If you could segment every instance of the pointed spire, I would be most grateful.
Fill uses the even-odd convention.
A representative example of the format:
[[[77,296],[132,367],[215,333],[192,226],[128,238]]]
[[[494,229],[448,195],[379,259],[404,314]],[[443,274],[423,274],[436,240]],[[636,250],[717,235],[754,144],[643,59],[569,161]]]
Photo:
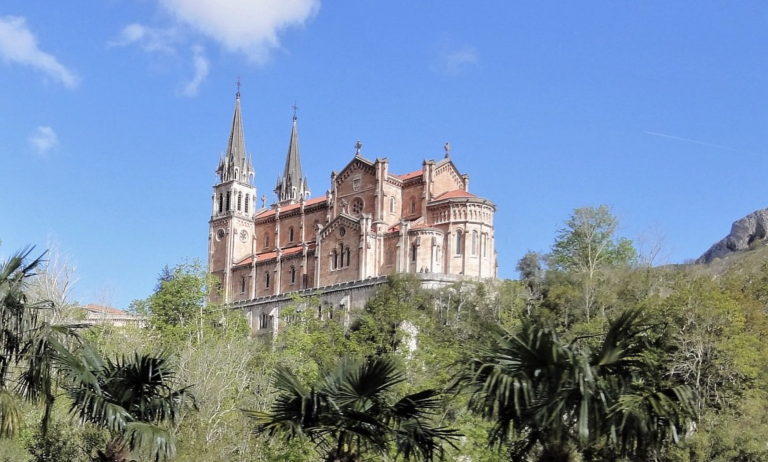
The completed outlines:
[[[292,128],[283,176],[279,178],[275,189],[275,193],[279,203],[292,203],[297,202],[309,193],[309,189],[306,179],[302,174],[297,131],[297,118],[296,113],[297,107],[294,103],[293,109],[294,109]]]
[[[219,182],[224,182],[234,180],[249,183],[254,175],[254,171],[250,156],[247,156],[245,146],[240,106],[240,83],[238,79],[238,90],[236,94],[236,102],[231,130],[226,151],[220,162],[216,172],[219,177]]]

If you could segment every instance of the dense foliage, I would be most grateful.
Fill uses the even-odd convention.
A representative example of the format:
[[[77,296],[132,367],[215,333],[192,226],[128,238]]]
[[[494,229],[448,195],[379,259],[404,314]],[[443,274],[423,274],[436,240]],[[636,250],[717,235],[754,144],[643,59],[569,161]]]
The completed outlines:
[[[148,317],[148,327],[72,329],[63,323],[49,324],[37,313],[51,306],[27,296],[29,283],[46,268],[23,253],[6,263],[0,276],[0,315],[5,316],[0,358],[0,461],[92,460],[131,440],[127,433],[132,423],[151,425],[176,448],[175,461],[281,461],[433,459],[472,461],[768,461],[768,309],[768,247],[756,244],[751,252],[717,267],[681,266],[651,267],[652,258],[638,253],[630,241],[618,235],[618,222],[607,207],[577,209],[564,223],[549,252],[529,252],[518,261],[520,280],[466,282],[430,292],[406,276],[392,277],[358,314],[318,313],[316,299],[297,299],[281,316],[280,335],[266,339],[249,338],[242,318],[206,301],[212,286],[199,263],[184,263],[162,271],[155,293],[132,305]],[[128,403],[112,398],[131,394],[119,388],[128,377],[152,377],[140,368],[162,371],[163,381],[147,384],[155,399]],[[136,461],[173,453],[161,445],[128,447]],[[92,411],[108,404],[123,423]],[[30,322],[31,330],[10,327]],[[195,401],[180,399],[189,392]]]

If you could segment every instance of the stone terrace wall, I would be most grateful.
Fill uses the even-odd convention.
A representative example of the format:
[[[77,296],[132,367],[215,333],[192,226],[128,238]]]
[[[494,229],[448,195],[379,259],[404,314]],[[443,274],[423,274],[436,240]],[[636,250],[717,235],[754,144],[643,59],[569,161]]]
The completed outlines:
[[[295,305],[297,298],[308,299],[316,295],[319,299],[319,306],[305,306],[304,309],[317,310],[317,316],[338,319],[348,326],[350,319],[350,314],[362,309],[367,301],[375,295],[379,287],[387,281],[387,276],[378,277],[336,284],[319,288],[311,288],[303,290],[232,303],[231,308],[241,311],[245,315],[253,335],[257,336],[276,335],[280,328],[281,322],[280,312],[288,306]],[[422,286],[432,289],[446,286],[465,279],[459,275],[428,273],[415,273],[416,278],[421,280]]]

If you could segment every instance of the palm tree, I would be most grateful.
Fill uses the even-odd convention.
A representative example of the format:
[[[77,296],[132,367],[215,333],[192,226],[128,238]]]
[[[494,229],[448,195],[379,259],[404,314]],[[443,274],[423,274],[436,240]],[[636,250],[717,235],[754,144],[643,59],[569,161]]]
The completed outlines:
[[[72,402],[71,412],[83,422],[90,422],[111,432],[112,438],[104,451],[99,450],[94,461],[103,462],[124,462],[129,460],[130,453],[138,451],[151,454],[153,459],[158,460],[173,456],[175,452],[175,442],[171,431],[161,424],[176,421],[187,400],[195,401],[187,387],[175,388],[175,373],[166,354],[155,356],[136,353],[113,360],[103,358],[89,345],[85,344],[75,353],[62,348],[58,350],[57,364],[66,377],[64,388]]]
[[[336,370],[324,375],[316,386],[306,386],[286,368],[278,367],[275,374],[275,386],[279,392],[269,412],[245,411],[256,423],[256,432],[289,440],[305,436],[315,443],[326,461],[358,462],[365,453],[387,454],[391,447],[406,460],[414,459],[430,461],[444,453],[443,443],[453,446],[453,440],[459,436],[455,430],[435,425],[430,421],[440,404],[441,393],[434,390],[426,390],[405,396],[397,400],[392,399],[394,388],[405,380],[391,360],[382,357],[365,362],[342,361]]]
[[[694,394],[688,386],[672,382],[660,369],[664,348],[652,335],[652,327],[645,324],[639,311],[629,310],[611,322],[606,334],[564,342],[554,330],[526,320],[518,332],[497,332],[491,345],[478,352],[457,377],[457,386],[471,392],[469,408],[494,422],[489,439],[494,444],[509,444],[511,460],[523,460],[534,453],[540,461],[572,461],[574,448],[580,450],[586,460],[615,460],[620,457],[643,461],[656,456],[670,440],[676,440],[693,416]]]
[[[42,310],[52,308],[50,301],[30,302],[27,295],[28,284],[43,263],[43,255],[30,261],[31,247],[18,252],[6,261],[0,264],[0,437],[9,437],[18,433],[22,422],[19,406],[19,398],[25,398],[31,401],[38,401],[42,398],[45,403],[42,424],[43,435],[47,432],[48,424],[54,399],[54,373],[52,361],[53,345],[58,343],[64,337],[75,337],[73,332],[68,326],[54,326],[42,321],[39,315]]]

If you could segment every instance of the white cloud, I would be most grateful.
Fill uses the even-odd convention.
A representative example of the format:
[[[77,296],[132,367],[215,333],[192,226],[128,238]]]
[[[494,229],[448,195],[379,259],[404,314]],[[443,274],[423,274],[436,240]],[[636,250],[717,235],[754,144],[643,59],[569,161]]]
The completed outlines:
[[[199,46],[192,46],[195,74],[192,80],[185,84],[182,90],[182,95],[191,97],[198,95],[199,86],[207,76],[209,72],[209,63],[204,53],[203,47]]]
[[[435,68],[437,72],[450,75],[457,75],[478,64],[478,59],[476,51],[474,47],[464,46],[463,47],[447,52],[442,53],[439,58],[439,62]]]
[[[44,52],[38,48],[37,38],[27,29],[25,17],[4,16],[0,18],[0,55],[5,61],[18,63],[34,67],[42,71],[51,77],[62,82],[67,88],[73,88],[77,86],[80,80],[78,76],[64,66],[52,55]]]
[[[108,43],[109,46],[125,46],[133,44],[137,44],[144,50],[148,52],[157,52],[165,54],[175,54],[174,43],[179,41],[179,37],[175,28],[164,29],[148,27],[137,23],[133,23],[123,28],[118,39]]]
[[[215,2],[208,0],[157,0],[179,22],[220,43],[229,51],[243,52],[251,61],[262,62],[268,57],[269,50],[279,47],[278,32],[293,26],[301,26],[315,15],[319,9],[321,0],[220,0]]]
[[[51,127],[45,126],[38,126],[36,130],[28,139],[29,142],[36,151],[40,154],[45,154],[59,145],[58,137]]]

